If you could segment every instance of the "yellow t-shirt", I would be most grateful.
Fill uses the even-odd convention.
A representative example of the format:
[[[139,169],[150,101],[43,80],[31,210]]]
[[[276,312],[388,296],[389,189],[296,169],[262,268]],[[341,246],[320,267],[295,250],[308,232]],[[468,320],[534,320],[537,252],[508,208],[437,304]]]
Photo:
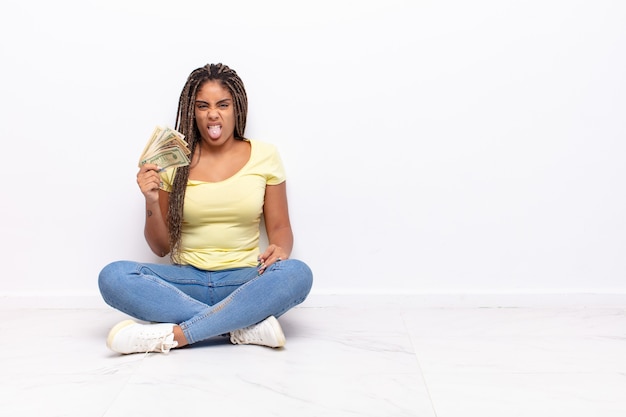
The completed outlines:
[[[279,154],[274,145],[250,139],[251,149],[250,159],[242,169],[231,177],[221,182],[208,182],[189,180],[185,195],[181,236],[180,263],[192,265],[203,270],[222,270],[232,268],[256,266],[259,253],[260,221],[263,210],[266,185],[276,185],[285,181],[285,171]],[[171,168],[161,173],[164,191],[170,192],[176,168]]]

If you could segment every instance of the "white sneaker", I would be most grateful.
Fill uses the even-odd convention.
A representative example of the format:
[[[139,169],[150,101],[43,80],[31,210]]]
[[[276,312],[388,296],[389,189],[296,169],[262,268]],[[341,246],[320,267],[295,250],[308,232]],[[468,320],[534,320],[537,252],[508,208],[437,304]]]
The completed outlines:
[[[140,324],[132,320],[126,320],[113,327],[109,333],[107,340],[107,346],[113,351],[124,354],[155,352],[168,353],[170,349],[177,346],[178,342],[174,340],[174,336],[173,332],[174,324],[165,323],[151,324]]]
[[[286,341],[281,327],[278,321],[274,316],[271,316],[259,323],[245,328],[234,331],[230,333],[230,341],[234,344],[252,344],[271,347],[274,348],[283,347]]]

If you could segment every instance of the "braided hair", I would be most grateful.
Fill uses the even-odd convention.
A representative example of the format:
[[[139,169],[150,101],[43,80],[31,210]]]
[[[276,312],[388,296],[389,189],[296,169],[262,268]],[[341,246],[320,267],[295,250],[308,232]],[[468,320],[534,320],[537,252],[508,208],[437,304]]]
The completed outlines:
[[[175,129],[184,135],[191,151],[190,158],[192,160],[197,147],[201,140],[201,136],[195,121],[195,101],[197,92],[207,81],[217,81],[232,94],[235,118],[234,137],[239,140],[245,140],[244,134],[247,116],[247,95],[242,81],[234,70],[225,65],[219,64],[208,64],[191,72],[180,95],[175,125]],[[186,188],[189,176],[189,166],[177,167],[169,198],[167,221],[169,233],[170,255],[172,262],[179,263],[179,250],[180,250],[183,207]]]

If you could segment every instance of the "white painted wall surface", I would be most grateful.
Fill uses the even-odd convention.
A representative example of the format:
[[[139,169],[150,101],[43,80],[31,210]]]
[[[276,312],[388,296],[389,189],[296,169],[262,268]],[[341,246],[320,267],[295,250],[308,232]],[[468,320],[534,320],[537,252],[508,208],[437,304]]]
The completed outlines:
[[[296,238],[294,256],[309,262],[315,274],[314,292],[499,293],[626,293],[626,76],[626,3],[619,1],[410,1],[218,1],[8,0],[1,4],[0,132],[4,149],[0,220],[3,244],[0,295],[97,293],[97,273],[106,263],[119,259],[155,261],[143,238],[143,198],[135,182],[137,158],[156,123],[173,125],[178,97],[189,71],[210,62],[223,62],[237,70],[246,84],[250,100],[247,136],[277,144],[287,167],[291,214]]]

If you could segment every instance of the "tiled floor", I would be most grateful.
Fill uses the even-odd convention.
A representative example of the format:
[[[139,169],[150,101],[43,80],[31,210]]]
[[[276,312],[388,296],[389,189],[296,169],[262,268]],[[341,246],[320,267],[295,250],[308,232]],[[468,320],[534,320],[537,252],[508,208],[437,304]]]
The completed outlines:
[[[511,417],[515,416],[626,417],[626,307],[532,307],[520,308],[426,307],[405,296],[375,304],[370,298],[316,302],[315,296],[280,319],[287,337],[287,345],[282,351],[254,346],[234,346],[221,339],[164,354],[118,356],[106,349],[104,340],[110,327],[126,316],[105,307],[92,309],[52,309],[0,308],[0,318],[3,346],[0,361],[0,416],[56,417],[185,416],[338,416]]]

